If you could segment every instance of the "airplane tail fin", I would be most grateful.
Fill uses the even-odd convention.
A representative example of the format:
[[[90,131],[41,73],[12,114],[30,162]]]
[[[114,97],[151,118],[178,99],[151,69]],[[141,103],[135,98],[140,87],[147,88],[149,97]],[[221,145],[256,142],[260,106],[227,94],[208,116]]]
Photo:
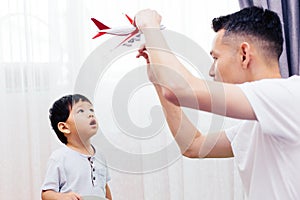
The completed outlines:
[[[91,18],[91,19],[95,24],[98,28],[98,29],[102,30],[105,29],[109,29],[111,28],[107,26],[102,23],[96,19],[95,18]]]
[[[91,18],[91,19],[98,28],[100,30],[106,29],[110,29],[111,28],[107,26],[96,19],[95,18]],[[106,33],[107,32],[99,32],[98,34],[93,37],[93,39],[94,39]]]
[[[99,33],[95,35],[92,39],[94,39],[101,36],[102,35],[103,35],[107,32],[99,32]]]

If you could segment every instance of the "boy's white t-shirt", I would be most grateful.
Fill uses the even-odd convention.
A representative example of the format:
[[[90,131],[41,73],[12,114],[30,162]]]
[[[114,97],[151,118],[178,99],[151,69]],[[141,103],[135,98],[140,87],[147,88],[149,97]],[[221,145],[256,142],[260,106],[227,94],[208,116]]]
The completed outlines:
[[[71,191],[79,194],[82,196],[88,195],[92,196],[105,197],[106,195],[106,191],[105,187],[110,178],[109,172],[107,166],[106,161],[102,155],[95,151],[95,155],[91,156],[85,155],[73,150],[66,146],[63,146],[52,153],[49,159],[48,163],[48,167],[43,185],[42,186],[42,191],[48,190],[52,190],[56,192],[66,193]]]
[[[287,79],[267,79],[239,85],[239,86],[247,97],[257,117],[257,121],[250,121],[246,120],[236,126],[226,130],[226,134],[231,142],[236,164],[237,164],[247,197],[251,200],[295,200],[300,199],[300,98],[300,76],[294,76]]]

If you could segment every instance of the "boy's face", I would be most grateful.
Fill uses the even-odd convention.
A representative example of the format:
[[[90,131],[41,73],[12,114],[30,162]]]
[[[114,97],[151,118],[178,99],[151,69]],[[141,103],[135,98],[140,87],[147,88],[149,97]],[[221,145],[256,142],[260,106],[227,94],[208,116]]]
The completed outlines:
[[[73,106],[70,112],[70,114],[66,122],[67,123],[72,134],[77,133],[80,139],[84,142],[91,138],[92,136],[96,134],[98,128],[98,124],[95,115],[93,107],[89,102],[80,100],[76,103]]]

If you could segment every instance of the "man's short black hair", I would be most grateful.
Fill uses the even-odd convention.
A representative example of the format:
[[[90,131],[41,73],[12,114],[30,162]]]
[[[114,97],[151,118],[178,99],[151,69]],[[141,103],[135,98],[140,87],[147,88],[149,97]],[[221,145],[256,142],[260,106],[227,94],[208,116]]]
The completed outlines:
[[[279,16],[275,12],[265,9],[259,7],[251,6],[243,9],[237,12],[224,16],[218,18],[214,18],[212,22],[212,27],[215,32],[217,32],[222,29],[225,29],[224,37],[229,36],[246,36],[254,38],[258,40],[261,44],[266,43],[263,50],[267,50],[268,54],[274,56],[279,59],[283,49],[283,44],[282,25]]]
[[[49,117],[51,124],[51,125],[57,136],[62,143],[67,144],[67,139],[64,135],[58,128],[58,126],[57,126],[59,122],[66,122],[70,114],[73,105],[81,100],[81,101],[85,101],[90,103],[92,104],[88,98],[82,95],[78,94],[74,94],[72,95],[67,95],[62,97],[56,101],[54,103],[52,107],[50,108],[49,113]]]

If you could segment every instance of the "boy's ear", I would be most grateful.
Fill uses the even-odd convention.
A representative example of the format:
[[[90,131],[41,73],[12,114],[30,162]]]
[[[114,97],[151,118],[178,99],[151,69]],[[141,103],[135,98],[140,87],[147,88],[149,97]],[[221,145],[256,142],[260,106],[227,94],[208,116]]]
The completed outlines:
[[[70,130],[68,124],[64,122],[59,122],[57,126],[58,126],[58,128],[61,132],[65,134],[69,134],[70,132]]]

